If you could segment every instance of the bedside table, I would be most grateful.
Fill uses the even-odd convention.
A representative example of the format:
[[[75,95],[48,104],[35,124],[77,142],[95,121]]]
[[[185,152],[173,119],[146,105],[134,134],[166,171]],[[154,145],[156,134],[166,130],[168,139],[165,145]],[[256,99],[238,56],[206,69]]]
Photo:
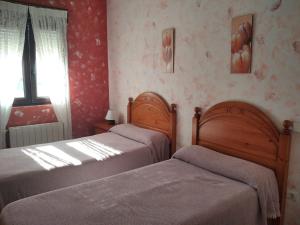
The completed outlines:
[[[94,123],[93,129],[94,127],[94,134],[99,134],[103,133],[108,132],[108,130],[112,127],[116,125],[117,124],[109,124],[108,122],[104,121],[100,122],[99,122],[95,124]]]

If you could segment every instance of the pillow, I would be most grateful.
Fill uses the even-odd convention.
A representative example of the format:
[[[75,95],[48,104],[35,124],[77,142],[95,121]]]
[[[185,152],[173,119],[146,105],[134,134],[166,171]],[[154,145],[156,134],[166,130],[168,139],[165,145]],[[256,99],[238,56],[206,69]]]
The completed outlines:
[[[257,191],[262,214],[264,221],[267,222],[267,218],[275,218],[280,216],[279,198],[278,185],[276,177],[273,171],[270,169],[246,160],[226,155],[201,146],[192,145],[194,146],[184,147],[177,151],[172,157],[220,175],[245,183],[252,187]]]
[[[151,153],[154,159],[154,163],[160,161],[160,159],[167,159],[169,156],[169,141],[168,137],[164,134],[160,132],[151,130],[149,129],[141,128],[131,124],[121,124],[113,127],[109,130],[109,131],[119,135],[130,139],[140,143],[144,144],[150,148],[152,150]]]

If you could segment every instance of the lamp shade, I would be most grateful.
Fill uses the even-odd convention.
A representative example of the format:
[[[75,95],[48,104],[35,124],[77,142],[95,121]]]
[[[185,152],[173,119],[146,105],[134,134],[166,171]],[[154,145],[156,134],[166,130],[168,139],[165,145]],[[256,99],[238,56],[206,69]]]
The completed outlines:
[[[113,111],[109,109],[107,112],[105,119],[109,121],[113,121],[114,119]]]

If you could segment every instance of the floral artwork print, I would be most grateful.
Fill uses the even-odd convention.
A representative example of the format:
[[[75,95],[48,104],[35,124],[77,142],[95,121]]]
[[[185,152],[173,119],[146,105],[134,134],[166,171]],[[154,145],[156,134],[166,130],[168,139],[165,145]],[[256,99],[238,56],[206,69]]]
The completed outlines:
[[[163,68],[163,72],[169,73],[173,73],[174,71],[174,30],[173,28],[169,28],[169,29],[164,30],[162,36],[162,50]]]
[[[231,73],[251,73],[252,51],[252,42],[253,20],[253,15],[244,15],[246,16],[241,16],[233,18],[232,23],[231,49]]]

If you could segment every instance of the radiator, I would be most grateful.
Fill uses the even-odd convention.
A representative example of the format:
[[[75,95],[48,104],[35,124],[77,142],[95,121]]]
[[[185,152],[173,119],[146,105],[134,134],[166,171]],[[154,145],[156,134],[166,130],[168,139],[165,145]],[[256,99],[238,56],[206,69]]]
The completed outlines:
[[[62,140],[64,139],[63,130],[63,123],[59,122],[54,122],[56,123],[48,123],[32,125],[14,127],[10,127],[9,129],[9,133],[10,147],[19,147],[37,144],[46,143]]]

